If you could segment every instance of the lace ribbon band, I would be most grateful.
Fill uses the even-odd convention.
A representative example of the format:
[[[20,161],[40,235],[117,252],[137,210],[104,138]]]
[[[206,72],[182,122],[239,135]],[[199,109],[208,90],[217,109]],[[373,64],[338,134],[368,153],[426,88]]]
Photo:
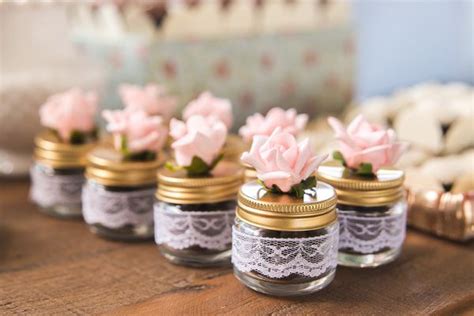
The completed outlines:
[[[174,206],[161,202],[157,202],[154,208],[155,230],[155,240],[157,244],[165,244],[170,247],[176,249],[185,249],[194,246],[214,250],[224,250],[230,248],[232,233],[232,227],[235,216],[235,208],[227,210],[213,211],[201,212],[203,211],[188,211],[184,212]]]
[[[340,227],[339,249],[350,249],[357,252],[365,254],[373,253],[388,248],[392,249],[400,247],[405,239],[406,227],[406,207],[405,206],[402,212],[381,217],[370,216],[352,211],[344,211],[338,210],[338,215]]]
[[[44,172],[39,168],[33,166],[30,170],[31,181],[32,183],[30,193],[31,200],[42,207],[50,207],[59,204],[81,204],[81,192],[82,186],[85,180],[84,176],[80,174],[72,175],[52,175]]]
[[[287,277],[292,274],[296,274],[308,277],[317,277],[337,267],[337,259],[339,230],[336,223],[336,228],[328,230],[327,234],[306,238],[271,238],[254,236],[241,232],[234,228],[233,231],[232,262],[235,268],[242,272],[256,272],[271,278],[282,278]]]
[[[155,188],[150,189],[138,190],[130,192],[109,192],[98,186],[85,183],[83,190],[83,212],[84,220],[89,224],[100,224],[110,229],[119,228],[128,225],[153,225],[153,205]]]

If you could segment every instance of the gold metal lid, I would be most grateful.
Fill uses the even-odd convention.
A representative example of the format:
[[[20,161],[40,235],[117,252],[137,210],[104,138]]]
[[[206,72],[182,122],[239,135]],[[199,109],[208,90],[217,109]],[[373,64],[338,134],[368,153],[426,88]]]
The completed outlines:
[[[123,161],[123,156],[110,145],[103,145],[94,149],[87,157],[86,177],[103,185],[110,186],[139,186],[152,184],[156,184],[156,173],[159,167],[161,167],[166,160],[166,155],[162,153],[158,154],[156,159],[152,161],[139,162],[131,161]]]
[[[224,155],[224,159],[233,161],[238,162],[240,161],[240,157],[244,151],[248,150],[248,146],[243,140],[240,136],[233,134],[229,134],[227,137],[226,142],[222,150],[222,152]]]
[[[243,185],[239,191],[237,213],[237,217],[242,220],[256,226],[267,229],[282,231],[303,231],[319,229],[337,221],[337,215],[335,207],[337,201],[334,189],[329,185],[319,181],[313,191],[307,189],[303,198],[299,199],[293,196],[286,194],[278,194],[269,192],[258,183],[253,181]]]
[[[353,175],[338,162],[334,161],[323,163],[319,168],[317,174],[317,178],[332,185],[336,191],[338,199],[338,203],[347,205],[366,206],[380,206],[390,204],[402,198],[404,194],[403,186],[404,178],[404,172],[400,170],[388,168],[382,168],[377,171],[375,178],[370,178]]]
[[[243,163],[242,162],[243,169],[244,167],[244,172],[245,182],[249,182],[257,179],[257,173],[255,169],[250,165]]]
[[[238,164],[230,161],[222,161],[212,170],[210,177],[188,177],[185,170],[171,171],[165,168],[161,168],[158,172],[158,188],[156,196],[159,200],[169,203],[180,204],[200,204],[215,203],[235,199],[238,191],[243,181],[243,170]]]
[[[35,160],[43,164],[51,167],[60,169],[63,168],[78,168],[86,166],[86,155],[96,146],[96,142],[78,145],[75,145],[63,142],[58,136],[51,131],[45,130],[38,135],[34,140],[35,144],[34,156]]]

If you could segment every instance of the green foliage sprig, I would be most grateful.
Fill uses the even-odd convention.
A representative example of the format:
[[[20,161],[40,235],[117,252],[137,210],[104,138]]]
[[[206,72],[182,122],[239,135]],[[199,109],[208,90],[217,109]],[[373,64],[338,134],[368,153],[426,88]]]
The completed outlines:
[[[183,166],[178,166],[171,162],[166,162],[165,166],[168,170],[175,171],[182,170],[186,170],[188,176],[193,177],[197,177],[208,176],[211,172],[222,159],[224,154],[221,154],[215,158],[210,165],[205,162],[198,156],[193,156],[191,164],[189,166],[181,167]]]
[[[371,163],[361,163],[356,169],[348,167],[348,166],[341,152],[339,151],[334,151],[333,154],[333,159],[341,162],[343,166],[347,169],[353,174],[358,176],[367,177],[374,177],[375,175],[373,171],[373,168]]]

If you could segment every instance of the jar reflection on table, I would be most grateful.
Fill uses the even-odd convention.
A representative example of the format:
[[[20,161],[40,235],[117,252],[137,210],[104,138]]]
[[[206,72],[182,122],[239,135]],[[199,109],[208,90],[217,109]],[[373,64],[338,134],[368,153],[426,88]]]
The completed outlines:
[[[156,195],[157,199],[154,212],[155,224],[155,239],[161,253],[170,261],[177,264],[200,267],[226,265],[230,264],[232,226],[235,215],[236,199],[236,194],[242,182],[243,174],[238,164],[224,160],[218,164],[209,177],[188,177],[184,170],[172,171],[162,168],[158,174],[159,185]]]
[[[255,182],[251,182],[246,184],[241,188],[233,234],[233,246],[232,261],[234,265],[234,274],[242,283],[254,290],[267,294],[281,296],[289,296],[310,294],[327,286],[334,279],[337,263],[337,255],[339,230],[335,208],[336,200],[334,191],[328,184],[318,183],[313,196],[307,193],[302,200],[279,194],[275,194],[264,191],[260,185]]]

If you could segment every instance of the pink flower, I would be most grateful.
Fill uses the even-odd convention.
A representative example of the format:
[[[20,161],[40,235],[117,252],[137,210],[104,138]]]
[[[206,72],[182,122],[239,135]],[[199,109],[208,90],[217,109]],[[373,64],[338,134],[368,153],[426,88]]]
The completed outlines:
[[[340,150],[348,167],[356,170],[362,163],[368,163],[372,164],[372,172],[376,172],[381,166],[393,165],[407,148],[407,144],[397,141],[395,132],[391,129],[383,129],[380,125],[370,123],[360,114],[350,123],[346,129],[340,121],[333,117],[328,118],[328,122],[335,132],[336,138],[339,140]]]
[[[140,110],[144,111],[150,115],[158,115],[162,116],[164,120],[169,120],[172,116],[175,110],[177,102],[176,98],[166,94],[165,88],[159,85],[149,84],[143,87],[137,86],[138,85],[122,84],[119,89],[119,93],[123,103],[124,103],[127,111],[135,111]]]
[[[41,124],[46,127],[56,130],[60,136],[65,141],[69,141],[72,132],[76,131],[85,133],[93,131],[96,127],[95,120],[95,116],[97,108],[97,95],[93,92],[84,92],[76,87],[65,92],[53,95],[42,105],[39,112],[40,116]]]
[[[227,128],[227,130],[231,128],[233,123],[232,106],[231,102],[227,99],[223,99],[214,97],[211,93],[206,91],[200,94],[198,98],[190,102],[186,107],[183,112],[183,119],[188,120],[191,116],[196,115],[207,117],[211,116],[216,118],[223,122]]]
[[[294,185],[298,185],[309,177],[313,175],[321,162],[326,159],[327,155],[319,156],[314,155],[310,147],[309,141],[307,138],[298,143],[292,134],[277,127],[270,136],[258,135],[254,137],[250,151],[242,154],[241,160],[255,168],[259,179],[264,182],[265,186],[270,188],[275,184],[282,192],[289,192]]]
[[[206,164],[211,165],[213,161],[217,158],[225,142],[227,134],[227,129],[224,123],[212,117],[206,117],[195,115],[188,118],[186,122],[180,121],[176,119],[172,119],[170,123],[170,134],[175,141],[170,145],[175,151],[175,157],[177,165],[184,167],[190,166],[194,156],[201,158]]]
[[[246,121],[246,125],[240,128],[239,133],[244,139],[246,142],[250,142],[254,136],[259,135],[270,136],[276,128],[279,127],[284,131],[289,133],[295,136],[304,129],[308,120],[308,115],[304,114],[300,114],[298,115],[295,109],[284,110],[284,109],[275,107],[275,108],[270,109],[265,117],[258,113],[248,117]]]
[[[123,151],[123,141],[126,145],[126,151],[134,153],[146,151],[150,151],[155,152],[161,149],[165,143],[168,131],[160,116],[149,116],[145,111],[138,111],[130,112],[125,110],[121,111],[112,111],[106,110],[101,113],[108,123],[106,128],[108,132],[112,133],[114,137],[114,146],[118,151]]]

